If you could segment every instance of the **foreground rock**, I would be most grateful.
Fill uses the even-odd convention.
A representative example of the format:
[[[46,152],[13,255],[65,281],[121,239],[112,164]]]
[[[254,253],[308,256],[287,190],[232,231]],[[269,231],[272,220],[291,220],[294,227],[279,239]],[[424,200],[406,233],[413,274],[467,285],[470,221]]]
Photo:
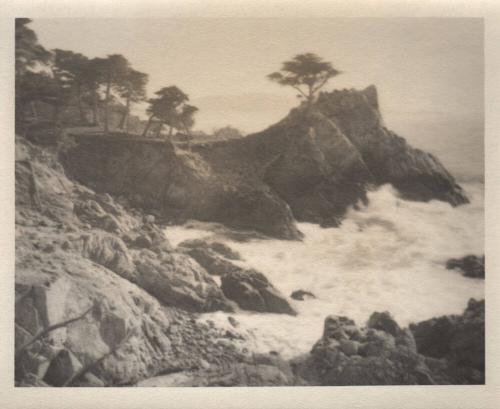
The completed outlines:
[[[337,227],[348,207],[367,201],[367,190],[388,183],[392,184],[404,199],[421,201],[442,200],[454,206],[469,202],[464,192],[434,155],[410,147],[405,140],[385,127],[379,110],[377,90],[372,86],[361,91],[349,90],[322,93],[310,112],[302,107],[293,110],[285,119],[261,132],[238,139],[192,146],[192,152],[186,152],[165,141],[107,136],[73,135],[75,145],[61,156],[67,172],[77,180],[90,186],[99,192],[106,192],[124,197],[133,205],[159,215],[166,220],[178,222],[193,219],[220,223],[236,229],[251,230],[282,239],[301,239],[294,220],[317,223],[327,227]],[[96,222],[108,229],[112,228],[112,220],[105,223],[98,217]],[[99,213],[93,204],[85,203],[83,209]]]
[[[241,258],[238,254],[222,243],[216,242],[208,242],[201,240],[191,240],[180,243],[178,249],[183,251],[198,262],[209,274],[222,276],[227,273],[240,270],[241,269],[228,260],[240,260]]]
[[[241,260],[241,256],[222,243],[214,241],[194,240],[182,242],[178,247],[192,257],[211,274],[221,276],[221,289],[225,296],[236,303],[242,309],[261,312],[281,313],[295,315],[296,313],[284,296],[275,288],[263,274],[255,270],[243,268],[228,260]]]
[[[297,358],[290,362],[296,376],[306,383],[313,385],[376,385],[417,384],[421,385],[434,384],[484,384],[484,301],[479,302],[471,299],[463,315],[442,317],[411,325],[409,329],[402,329],[388,312],[376,312],[372,314],[365,328],[359,328],[350,318],[339,316],[326,317],[323,336],[315,345],[309,355]]]
[[[240,362],[235,363],[225,367],[215,366],[210,366],[205,369],[190,371],[179,372],[164,376],[157,377],[140,382],[137,386],[158,386],[162,387],[167,386],[193,386],[200,387],[217,386],[221,387],[244,386],[287,386],[304,385],[301,380],[295,377],[288,362],[273,354],[250,354],[252,355],[242,357]]]
[[[485,256],[480,257],[473,255],[469,255],[459,259],[451,259],[447,261],[446,266],[447,269],[453,269],[462,271],[464,276],[472,278],[478,278],[485,279]]]
[[[463,315],[454,315],[435,318],[409,326],[414,335],[419,353],[436,358],[443,358],[447,360],[450,366],[449,371],[454,383],[480,384],[484,383],[485,363],[485,305],[484,300],[478,301],[471,299]]]
[[[16,163],[16,303],[15,308],[16,384],[24,386],[94,386],[130,384],[159,373],[185,370],[195,367],[201,359],[213,365],[226,365],[237,361],[241,353],[220,341],[227,331],[196,322],[190,311],[196,312],[232,309],[231,305],[210,275],[188,255],[174,251],[154,219],[122,206],[109,195],[99,194],[68,179],[54,155],[19,138],[15,142],[20,154]]]
[[[316,385],[386,385],[409,384],[425,384],[448,383],[442,362],[427,358],[417,353],[415,342],[410,331],[401,329],[388,313],[374,313],[370,319],[368,326],[364,328],[357,327],[354,322],[346,317],[338,316],[326,317],[323,338],[315,344],[309,356],[296,359],[292,361],[296,375],[309,384]]]

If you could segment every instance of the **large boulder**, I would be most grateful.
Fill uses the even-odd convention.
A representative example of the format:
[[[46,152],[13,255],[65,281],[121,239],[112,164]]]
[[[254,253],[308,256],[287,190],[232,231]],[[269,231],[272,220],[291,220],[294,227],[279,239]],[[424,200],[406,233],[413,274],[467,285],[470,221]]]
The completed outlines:
[[[456,383],[484,383],[485,359],[485,307],[484,300],[478,301],[471,299],[466,309],[462,315],[452,315],[435,318],[409,326],[415,338],[419,353],[436,358],[445,358],[451,365],[450,373]]]
[[[121,228],[119,223],[115,216],[104,211],[98,202],[88,199],[90,200],[85,200],[77,201],[74,205],[74,211],[81,221],[89,224],[94,227],[110,232],[119,232]]]
[[[164,304],[198,312],[221,310],[232,311],[232,307],[216,283],[199,264],[189,257],[183,254],[169,253],[163,252],[159,255],[147,250],[142,250],[134,256],[137,273],[135,282]]]
[[[296,315],[296,311],[292,308],[286,299],[268,280],[263,274],[253,269],[249,270],[239,269],[240,270],[229,272],[221,277],[221,288],[224,294],[227,298],[236,302],[242,309],[263,312],[283,313],[285,314]]]
[[[369,328],[360,328],[356,326],[353,320],[342,316],[329,316],[325,320],[323,337],[316,343],[310,354],[292,360],[292,366],[297,376],[309,384],[316,385],[385,385],[408,384],[433,384],[450,383],[444,365],[418,353],[411,333],[400,328],[392,319],[388,313],[374,313],[369,319]]]
[[[146,376],[153,375],[164,366],[159,351],[168,354],[170,350],[170,342],[166,334],[170,322],[156,300],[135,286],[106,269],[74,256],[72,260],[66,260],[66,267],[72,274],[48,277],[46,273],[36,274],[23,270],[16,271],[18,282],[24,282],[23,287],[32,290],[23,292],[19,304],[33,305],[34,309],[18,307],[16,314],[16,328],[22,328],[26,323],[38,319],[39,331],[57,325],[62,326],[51,331],[42,339],[21,350],[21,346],[33,338],[31,334],[16,342],[16,377],[19,382],[28,376],[26,371],[53,386],[61,386],[75,376],[82,367],[89,367],[92,373],[109,384],[134,381]],[[32,357],[34,353],[39,361],[37,365]],[[151,321],[149,329],[143,324]],[[77,378],[72,385],[79,384]],[[21,337],[23,331],[16,331]]]
[[[241,260],[241,255],[237,252],[227,245],[223,243],[218,241],[197,239],[192,239],[190,240],[186,240],[180,243],[179,246],[185,248],[191,249],[198,248],[209,249],[218,254],[230,260]]]
[[[82,234],[75,244],[80,250],[83,256],[111,270],[121,276],[132,281],[135,274],[135,267],[132,258],[129,253],[127,247],[121,239],[114,235],[103,232],[95,232]]]
[[[216,242],[209,242],[197,239],[185,241],[179,244],[178,249],[184,252],[197,261],[209,274],[216,275],[222,275],[240,269],[227,259],[236,260],[241,259],[238,254],[222,243]]]

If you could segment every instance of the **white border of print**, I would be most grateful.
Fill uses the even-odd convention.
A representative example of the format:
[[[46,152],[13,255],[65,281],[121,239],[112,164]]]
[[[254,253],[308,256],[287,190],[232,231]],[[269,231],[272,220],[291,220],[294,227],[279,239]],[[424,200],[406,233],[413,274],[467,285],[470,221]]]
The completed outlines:
[[[201,408],[284,408],[288,409],[351,408],[403,409],[410,408],[435,409],[495,409],[500,401],[499,377],[500,301],[500,254],[498,250],[500,238],[500,142],[496,135],[500,130],[500,2],[493,1],[423,0],[392,1],[382,0],[321,1],[249,0],[171,0],[119,0],[3,0],[0,24],[0,73],[0,137],[2,142],[0,165],[0,271],[2,275],[0,282],[0,407],[7,409],[54,409],[65,408],[72,409],[101,407],[106,409]],[[486,240],[487,284],[486,288],[487,340],[487,365],[485,386],[308,387],[242,388],[104,388],[100,389],[74,388],[13,388],[14,228],[14,63],[14,17],[78,17],[122,18],[153,17],[324,17],[481,17],[485,20],[486,94]]]

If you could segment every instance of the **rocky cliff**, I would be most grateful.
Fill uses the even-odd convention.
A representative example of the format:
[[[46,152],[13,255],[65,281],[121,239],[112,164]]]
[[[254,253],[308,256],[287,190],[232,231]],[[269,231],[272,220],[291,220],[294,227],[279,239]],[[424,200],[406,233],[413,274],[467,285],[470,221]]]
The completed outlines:
[[[471,299],[462,315],[446,316],[411,325],[410,328],[401,328],[388,312],[373,312],[365,327],[359,327],[348,317],[330,316],[325,319],[323,336],[314,346],[309,354],[290,361],[296,375],[308,384],[317,385],[387,385],[410,384],[426,385],[439,384],[484,384],[485,358],[485,335],[484,302]]]
[[[219,242],[210,243],[199,264],[190,253],[203,250],[203,245],[173,249],[154,217],[123,206],[107,193],[98,193],[67,178],[54,152],[17,137],[16,142],[16,197],[15,352],[16,384],[22,386],[97,386],[130,384],[155,375],[239,363],[244,357],[235,344],[228,342],[236,337],[225,329],[197,322],[195,314],[217,310],[233,311],[238,305],[232,300],[254,284],[250,297],[244,308],[265,312],[294,313],[286,300],[262,274],[244,270],[230,263],[228,259],[237,256]],[[213,277],[214,273],[238,274],[243,279],[248,275],[249,284],[233,282],[221,287]],[[210,273],[201,265],[207,258],[232,268],[230,272],[211,268]]]
[[[174,250],[153,217],[121,204],[107,193],[99,193],[68,178],[53,151],[16,138],[16,169],[15,376],[17,386],[98,386],[131,384],[185,386],[236,386],[443,383],[484,383],[484,302],[471,301],[464,316],[443,317],[417,324],[404,331],[387,313],[375,313],[365,328],[356,327],[347,317],[330,317],[325,322],[325,334],[308,356],[287,362],[275,354],[254,354],[245,342],[245,334],[239,334],[235,317],[227,317],[234,330],[198,321],[198,314],[215,310],[231,311],[238,308],[264,313],[297,314],[290,302],[258,271],[240,267],[236,262],[240,256],[220,242],[195,240],[183,242]],[[129,148],[135,144],[144,149],[144,154],[155,153],[162,158],[160,169],[193,169],[189,174],[173,173],[177,177],[210,176],[211,170],[198,163],[201,153],[184,154],[168,144],[152,142],[147,144],[132,140],[129,147],[122,141],[118,146]],[[133,198],[131,190],[129,199],[153,207],[162,202],[146,195]],[[107,181],[89,165],[92,179],[103,188]],[[163,160],[163,155],[172,155],[173,164]],[[209,154],[216,155],[217,151],[209,147]],[[158,169],[151,160],[151,172]],[[122,187],[131,182],[123,179]],[[119,167],[116,175],[124,173]]]
[[[278,123],[261,132],[241,139],[195,145],[191,150],[178,148],[166,141],[127,137],[72,135],[75,143],[62,158],[67,171],[72,177],[98,191],[126,197],[133,205],[153,211],[167,220],[178,221],[189,219],[218,222],[237,229],[255,230],[271,236],[287,239],[299,239],[301,235],[293,220],[319,223],[325,226],[337,226],[348,207],[367,200],[366,193],[370,188],[387,183],[392,184],[405,199],[421,201],[442,200],[454,206],[469,202],[454,179],[434,156],[412,147],[402,138],[385,128],[380,114],[376,88],[371,86],[362,91],[348,90],[323,93],[312,108],[298,107]]]

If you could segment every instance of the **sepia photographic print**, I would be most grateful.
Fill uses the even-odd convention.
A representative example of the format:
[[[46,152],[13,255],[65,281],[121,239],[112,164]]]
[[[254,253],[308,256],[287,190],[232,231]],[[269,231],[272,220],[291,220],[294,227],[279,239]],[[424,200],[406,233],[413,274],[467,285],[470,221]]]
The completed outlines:
[[[92,387],[275,387],[429,385],[485,385],[485,378],[485,97],[484,20],[480,18],[159,18],[41,17],[21,14],[11,22],[16,38],[11,69],[15,71],[15,212],[14,387]]]

